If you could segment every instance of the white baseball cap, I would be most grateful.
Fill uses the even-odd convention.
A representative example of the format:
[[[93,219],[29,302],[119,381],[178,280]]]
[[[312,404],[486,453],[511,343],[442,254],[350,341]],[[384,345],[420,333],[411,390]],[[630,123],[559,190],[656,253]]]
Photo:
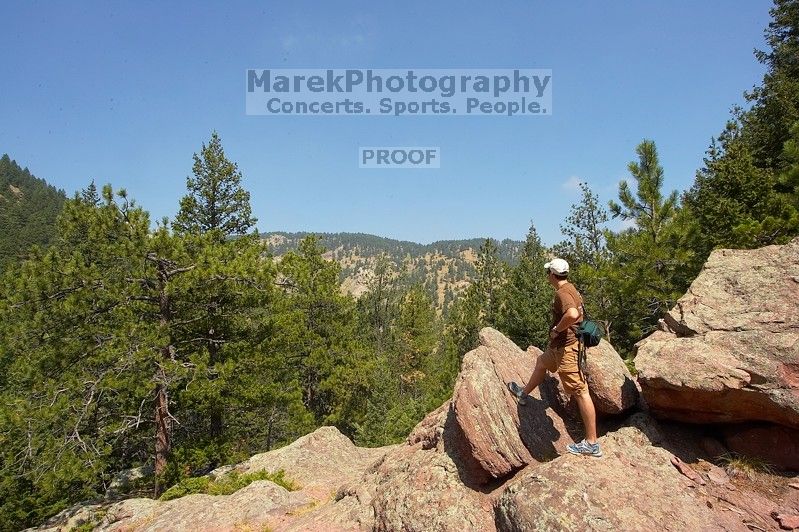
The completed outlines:
[[[568,274],[569,270],[569,265],[567,261],[560,258],[556,258],[549,262],[544,265],[545,269],[550,271],[555,274],[560,275],[564,275]]]

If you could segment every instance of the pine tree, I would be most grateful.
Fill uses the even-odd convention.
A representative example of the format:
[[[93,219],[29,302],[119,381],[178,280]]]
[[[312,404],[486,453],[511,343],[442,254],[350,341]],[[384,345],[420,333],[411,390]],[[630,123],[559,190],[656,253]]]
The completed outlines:
[[[560,226],[561,232],[568,239],[555,246],[554,250],[557,255],[567,259],[572,266],[586,265],[596,269],[606,256],[607,252],[604,224],[608,221],[608,214],[601,204],[598,197],[585,182],[579,184],[581,191],[581,202],[572,205],[570,212],[564,223]]]
[[[549,322],[551,318],[550,308],[552,297],[552,291],[546,279],[544,265],[547,260],[547,253],[533,224],[531,224],[518,263],[509,273],[508,281],[503,290],[499,326],[516,344],[524,348],[531,345],[544,348],[548,339]]]
[[[701,232],[702,260],[714,247],[727,247],[740,248],[755,247],[784,241],[799,229],[796,210],[787,197],[779,193],[777,177],[773,169],[758,168],[753,154],[742,133],[740,126],[735,122],[730,122],[718,141],[712,144],[704,161],[705,165],[697,174],[695,183],[684,198]]]
[[[180,200],[180,210],[173,224],[173,228],[179,233],[187,233],[202,234],[216,230],[222,237],[245,234],[254,226],[257,219],[251,216],[250,195],[241,185],[241,174],[236,164],[226,158],[219,135],[214,131],[208,144],[203,144],[200,154],[194,154],[193,177],[187,177],[187,186],[189,193]]]
[[[799,67],[796,60],[799,49],[799,0],[776,0],[770,12],[772,19],[765,32],[768,49],[755,52],[756,59],[767,67],[761,84],[745,94],[752,108],[745,110],[737,106],[724,130],[708,149],[703,168],[698,171],[694,185],[686,195],[684,202],[697,220],[697,230],[700,234],[700,249],[693,269],[698,269],[714,247],[755,247],[775,243],[784,243],[799,233],[799,212],[793,195],[787,194],[782,180],[792,165],[790,152],[785,150],[792,137],[792,129],[799,120]]]
[[[445,327],[445,333],[448,338],[447,342],[453,347],[460,357],[477,345],[479,330],[486,326],[497,326],[502,306],[503,286],[506,280],[508,266],[499,259],[497,244],[491,239],[485,239],[479,249],[472,283],[461,297],[454,302]]]
[[[404,281],[401,274],[386,253],[382,253],[376,258],[373,271],[373,275],[368,284],[368,291],[358,299],[359,317],[364,323],[362,329],[366,334],[367,341],[373,346],[377,357],[393,350],[395,338],[392,326],[398,311],[401,294],[401,286]]]
[[[636,341],[653,330],[662,314],[670,309],[687,287],[687,276],[693,261],[693,253],[687,242],[691,237],[690,221],[681,212],[676,192],[663,196],[663,170],[659,163],[654,142],[645,140],[635,149],[639,159],[628,166],[637,187],[635,196],[625,181],[619,185],[619,203],[612,200],[609,204],[612,214],[635,222],[635,226],[616,234],[606,233],[609,258],[601,264],[595,275],[600,285],[602,307],[596,314],[615,326],[614,344],[622,353],[629,353]]]
[[[657,244],[663,229],[676,212],[678,205],[677,191],[673,191],[664,199],[661,190],[664,183],[663,169],[660,165],[655,144],[652,140],[644,140],[636,148],[639,159],[628,164],[628,170],[638,186],[634,196],[627,181],[621,181],[619,185],[619,204],[611,199],[609,206],[614,218],[619,217],[623,220],[631,220],[635,222],[637,228],[649,235],[653,244]]]
[[[0,302],[0,370],[3,377],[2,396],[4,407],[0,416],[0,458],[2,474],[0,485],[0,521],[19,527],[30,525],[69,504],[100,491],[114,469],[137,460],[146,460],[152,453],[154,390],[163,337],[150,321],[141,319],[139,287],[130,280],[146,275],[147,266],[144,259],[150,242],[147,215],[120,193],[117,202],[110,187],[105,187],[100,205],[92,205],[79,199],[68,201],[59,219],[56,241],[46,250],[39,250],[3,278]]]
[[[364,375],[369,370],[364,367],[363,350],[354,344],[355,328],[354,302],[350,297],[341,294],[339,282],[340,266],[335,262],[327,260],[323,257],[325,251],[314,234],[301,241],[297,251],[287,253],[280,262],[281,285],[286,296],[285,312],[291,316],[292,329],[285,342],[293,348],[291,359],[297,370],[305,406],[315,417],[318,423],[340,422],[345,431],[352,430],[347,425],[364,412],[358,409],[356,396],[369,386]]]
[[[500,290],[505,280],[506,272],[506,266],[500,259],[496,242],[488,237],[479,248],[476,266],[477,275],[474,284],[475,295],[480,301],[482,323],[489,326],[495,326],[501,305]]]
[[[401,393],[413,393],[418,382],[425,378],[423,370],[427,357],[433,356],[436,346],[436,327],[437,319],[433,302],[429,294],[422,286],[417,284],[411,287],[402,297],[396,322],[396,328],[398,340],[398,347],[396,365],[400,380]]]
[[[768,49],[755,51],[755,56],[758,61],[766,66],[766,73],[761,84],[745,94],[746,99],[753,104],[748,111],[736,110],[734,118],[740,121],[744,140],[751,152],[756,166],[763,169],[773,169],[777,172],[784,170],[787,161],[782,157],[784,145],[791,135],[791,128],[799,119],[799,64],[796,59],[799,55],[799,0],[775,0],[770,13],[772,19],[764,33]]]
[[[202,400],[202,408],[208,415],[208,438],[219,443],[223,441],[225,398],[230,392],[225,382],[230,380],[228,375],[236,366],[235,359],[236,351],[228,347],[242,341],[247,332],[237,326],[251,311],[251,306],[263,303],[252,295],[258,290],[265,292],[259,272],[258,260],[259,246],[254,237],[242,237],[256,222],[251,215],[250,195],[241,185],[241,175],[236,164],[226,158],[219,135],[214,132],[208,145],[203,144],[200,154],[194,154],[193,177],[187,179],[188,195],[182,197],[180,210],[173,225],[176,234],[186,237],[191,260],[201,269],[192,276],[198,284],[192,293],[196,300],[196,314],[192,320],[191,347],[200,350],[204,372],[197,386],[208,393]],[[232,241],[231,236],[241,237]]]

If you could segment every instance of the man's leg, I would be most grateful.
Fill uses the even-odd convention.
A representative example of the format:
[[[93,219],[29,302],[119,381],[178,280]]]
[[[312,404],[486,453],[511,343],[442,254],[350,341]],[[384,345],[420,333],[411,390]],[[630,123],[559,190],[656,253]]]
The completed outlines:
[[[594,405],[588,390],[586,389],[580,393],[573,395],[576,401],[585,427],[586,439],[589,443],[593,444],[597,442],[596,421],[596,417]]]
[[[524,388],[523,392],[528,395],[538,386],[543,382],[546,376],[547,369],[543,359],[543,354],[538,356],[534,370],[527,384]]]

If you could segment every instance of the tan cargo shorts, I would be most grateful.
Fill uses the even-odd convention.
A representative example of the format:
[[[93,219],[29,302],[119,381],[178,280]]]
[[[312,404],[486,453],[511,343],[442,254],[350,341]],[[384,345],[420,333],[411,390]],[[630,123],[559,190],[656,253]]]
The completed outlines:
[[[579,395],[588,390],[587,383],[584,374],[579,370],[578,357],[579,343],[575,342],[563,347],[549,347],[540,356],[545,367],[548,371],[553,373],[557,372],[567,395]]]

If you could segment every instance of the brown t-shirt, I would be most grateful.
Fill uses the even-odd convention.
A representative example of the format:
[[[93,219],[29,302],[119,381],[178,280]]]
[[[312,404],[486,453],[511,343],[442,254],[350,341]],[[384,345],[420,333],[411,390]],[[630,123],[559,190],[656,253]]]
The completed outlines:
[[[558,289],[557,289],[552,307],[552,322],[550,326],[550,330],[559,323],[563,316],[569,308],[577,308],[580,313],[580,317],[577,322],[565,330],[559,333],[555,338],[550,338],[549,347],[562,347],[577,342],[575,331],[582,318],[582,307],[583,301],[581,295],[571,283],[567,282]]]

